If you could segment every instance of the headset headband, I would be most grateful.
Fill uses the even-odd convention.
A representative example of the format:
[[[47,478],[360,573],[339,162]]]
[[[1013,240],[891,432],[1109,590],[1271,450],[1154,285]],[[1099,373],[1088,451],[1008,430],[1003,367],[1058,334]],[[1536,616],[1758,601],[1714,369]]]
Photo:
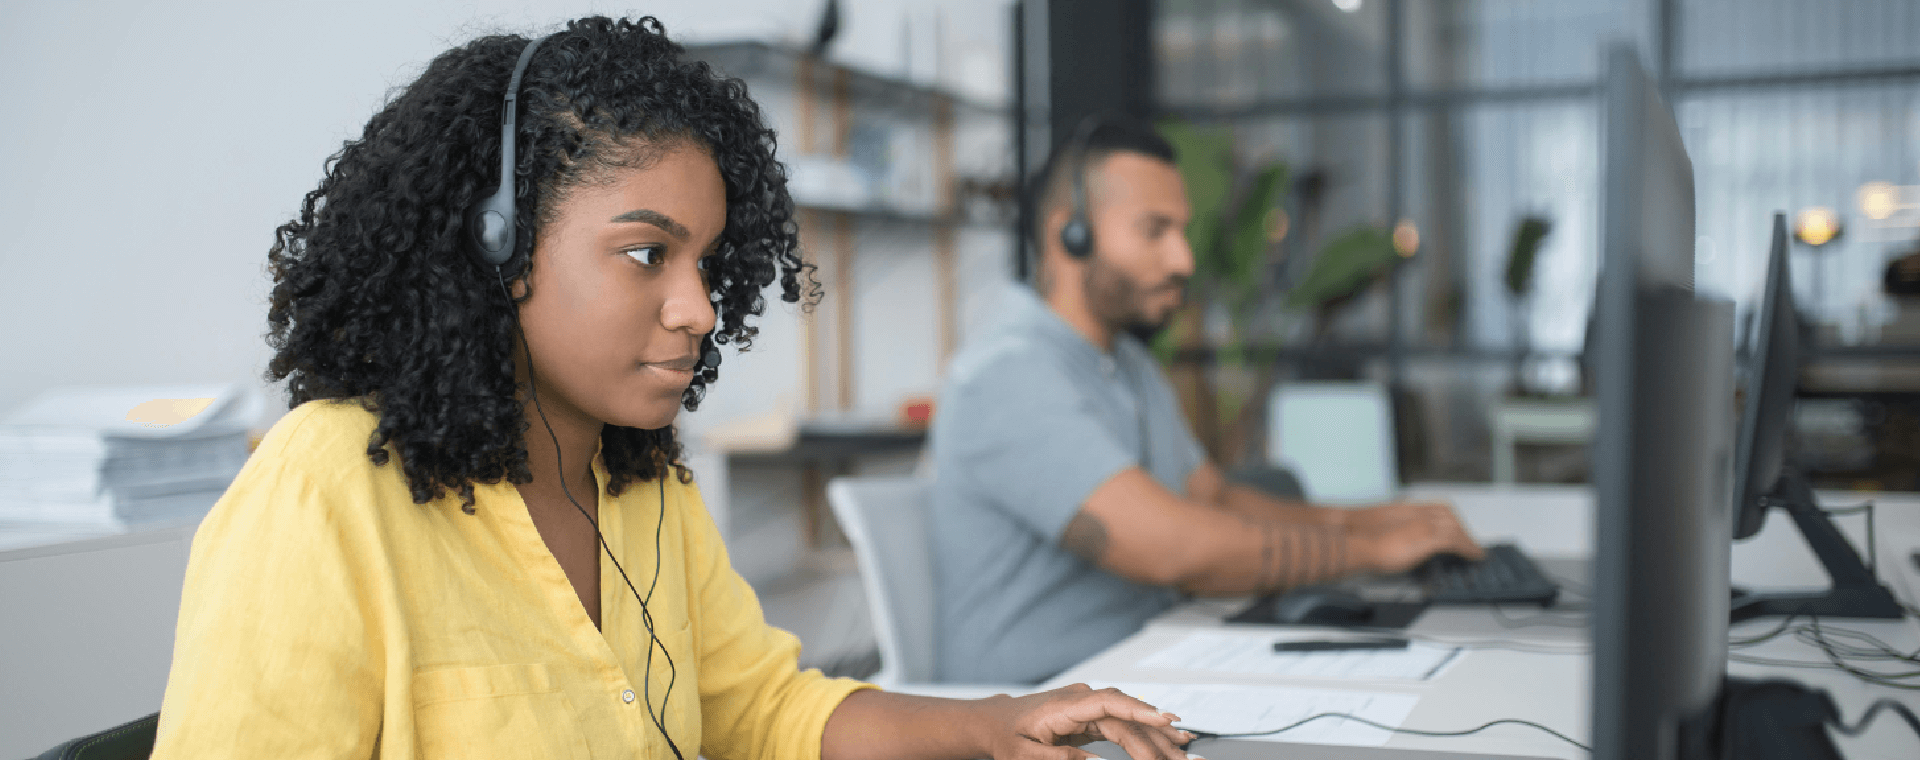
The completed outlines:
[[[519,56],[511,75],[505,94],[501,124],[501,161],[500,180],[494,191],[469,210],[468,223],[476,255],[484,262],[496,268],[502,266],[511,256],[515,248],[516,214],[515,205],[516,183],[514,177],[516,163],[517,100],[522,78],[536,50],[548,38],[544,36],[528,43]]]

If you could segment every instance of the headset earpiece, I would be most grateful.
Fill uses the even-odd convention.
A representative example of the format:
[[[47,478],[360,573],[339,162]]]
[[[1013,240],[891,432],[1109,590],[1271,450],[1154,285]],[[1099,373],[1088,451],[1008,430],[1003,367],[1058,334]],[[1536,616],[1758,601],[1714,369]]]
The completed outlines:
[[[1091,114],[1081,121],[1067,143],[1062,146],[1063,157],[1072,162],[1071,174],[1072,202],[1069,218],[1060,233],[1060,242],[1071,259],[1084,260],[1092,254],[1094,246],[1092,229],[1088,217],[1088,205],[1085,179],[1086,159],[1092,133],[1104,121],[1099,114]]]
[[[1090,256],[1092,249],[1091,231],[1084,214],[1080,209],[1076,208],[1062,229],[1060,235],[1062,245],[1070,257],[1076,259],[1085,259]]]
[[[467,210],[466,221],[472,251],[483,263],[496,269],[505,264],[515,251],[516,235],[515,181],[516,151],[517,99],[521,81],[534,53],[545,38],[530,41],[517,60],[506,90],[501,121],[501,161],[500,180],[489,194]]]

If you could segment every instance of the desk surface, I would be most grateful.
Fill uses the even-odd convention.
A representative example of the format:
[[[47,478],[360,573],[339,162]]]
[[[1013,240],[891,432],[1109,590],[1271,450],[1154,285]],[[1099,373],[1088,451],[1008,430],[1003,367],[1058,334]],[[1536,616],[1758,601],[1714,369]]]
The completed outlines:
[[[1429,610],[1409,631],[1412,637],[1467,646],[1467,655],[1429,682],[1366,682],[1317,680],[1138,667],[1138,662],[1199,630],[1227,628],[1220,620],[1247,600],[1196,600],[1166,612],[1135,635],[1055,678],[1053,685],[1084,681],[1186,684],[1209,683],[1357,689],[1414,694],[1421,698],[1402,726],[1430,730],[1461,730],[1506,717],[1538,722],[1587,743],[1589,736],[1590,651],[1582,593],[1568,593],[1553,610],[1458,608]],[[1582,489],[1523,487],[1423,487],[1408,495],[1452,501],[1471,531],[1484,540],[1514,540],[1542,559],[1548,573],[1563,577],[1581,574],[1579,556],[1590,554],[1591,504]],[[1735,547],[1735,581],[1763,587],[1813,587],[1825,580],[1788,521],[1775,516],[1759,537]],[[1536,730],[1504,725],[1468,737],[1446,738],[1397,734],[1385,744],[1388,749],[1579,759],[1589,754]],[[1880,495],[1876,531],[1882,577],[1901,599],[1916,600],[1920,576],[1906,557],[1920,544],[1920,497]],[[1730,675],[1787,677],[1830,691],[1846,719],[1855,720],[1871,702],[1884,696],[1920,705],[1915,692],[1869,685],[1829,667],[1786,667],[1734,661],[1729,666]],[[1920,758],[1920,739],[1895,717],[1886,715],[1860,738],[1835,737],[1848,760]],[[1904,651],[1920,650],[1920,625],[1910,619],[1890,622],[1823,621],[1824,627],[1869,633]],[[1761,645],[1737,650],[1739,655],[1813,664],[1825,662],[1820,650],[1786,636]],[[1317,748],[1314,757],[1392,758],[1393,752]],[[1733,637],[1763,634],[1780,622],[1769,618],[1734,627]],[[1863,520],[1841,518],[1842,529],[1859,544],[1863,541]],[[1827,499],[1833,506],[1859,503],[1858,495]],[[1280,757],[1289,745],[1272,743],[1269,757]],[[1249,757],[1244,746],[1229,753]],[[1205,755],[1204,742],[1193,749]]]

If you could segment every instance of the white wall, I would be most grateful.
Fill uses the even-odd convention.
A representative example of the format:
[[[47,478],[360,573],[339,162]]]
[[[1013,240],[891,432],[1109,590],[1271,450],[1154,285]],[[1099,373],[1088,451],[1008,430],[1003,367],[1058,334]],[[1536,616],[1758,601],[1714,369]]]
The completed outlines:
[[[9,276],[0,322],[0,414],[49,387],[66,384],[251,381],[257,384],[269,353],[262,339],[268,281],[263,266],[274,228],[292,217],[303,194],[317,185],[323,160],[362,127],[390,89],[406,84],[433,55],[468,38],[497,30],[538,31],[580,14],[629,12],[628,4],[554,0],[451,2],[392,0],[317,3],[105,0],[94,2],[0,2],[0,90],[10,98],[0,138],[0,262]],[[1005,0],[847,0],[832,58],[880,72],[940,80],[982,99],[1004,98]],[[810,38],[821,1],[704,0],[651,8],[682,42],[740,38],[798,41]],[[768,334],[767,348],[786,336]]]

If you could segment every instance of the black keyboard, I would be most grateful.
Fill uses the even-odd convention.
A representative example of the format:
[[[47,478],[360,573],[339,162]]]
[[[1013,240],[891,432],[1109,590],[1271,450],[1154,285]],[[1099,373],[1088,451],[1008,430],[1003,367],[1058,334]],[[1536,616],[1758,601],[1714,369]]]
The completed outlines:
[[[1523,603],[1550,606],[1557,597],[1559,585],[1544,574],[1535,562],[1513,544],[1487,546],[1485,559],[1474,563],[1448,554],[1432,558],[1410,573],[1414,579],[1426,587],[1432,604],[1447,606]]]

